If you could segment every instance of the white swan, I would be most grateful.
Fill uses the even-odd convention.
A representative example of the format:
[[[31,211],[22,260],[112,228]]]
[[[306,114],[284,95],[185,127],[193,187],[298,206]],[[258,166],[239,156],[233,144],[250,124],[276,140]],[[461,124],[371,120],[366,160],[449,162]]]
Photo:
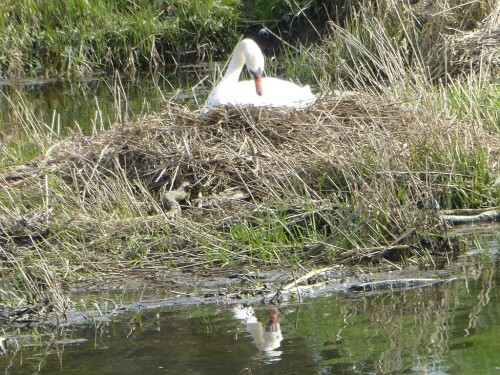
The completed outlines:
[[[205,103],[205,107],[210,107],[223,105],[252,106],[286,107],[301,108],[313,103],[317,98],[311,93],[309,85],[302,87],[288,81],[267,77],[263,78],[262,75],[264,71],[264,57],[258,45],[252,39],[244,39],[238,43],[234,50],[226,72],[224,76],[209,95]],[[246,65],[247,69],[254,79],[246,81],[238,81],[243,65]]]

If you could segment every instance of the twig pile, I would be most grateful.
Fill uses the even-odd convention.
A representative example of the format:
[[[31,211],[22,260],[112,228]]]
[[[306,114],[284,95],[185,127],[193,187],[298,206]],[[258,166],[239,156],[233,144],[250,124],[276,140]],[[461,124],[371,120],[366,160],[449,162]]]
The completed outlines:
[[[160,245],[170,249],[171,261],[179,258],[178,250],[201,259],[193,237],[202,233],[215,248],[219,239],[203,226],[207,223],[223,228],[249,214],[268,209],[279,203],[292,207],[286,219],[296,227],[306,220],[325,221],[323,214],[331,204],[332,195],[340,202],[356,201],[356,215],[366,215],[364,226],[354,228],[361,233],[370,228],[371,212],[385,211],[390,218],[391,242],[408,231],[408,226],[420,217],[419,210],[436,193],[431,174],[440,175],[441,160],[419,162],[416,152],[425,154],[428,150],[445,155],[457,139],[466,148],[483,147],[487,136],[478,130],[455,124],[411,108],[411,103],[386,102],[365,94],[345,93],[341,96],[325,98],[307,109],[292,111],[250,108],[222,108],[205,113],[192,111],[170,104],[163,113],[146,117],[89,137],[75,136],[51,147],[45,155],[1,175],[2,189],[14,198],[17,190],[39,195],[50,215],[36,215],[46,218],[46,227],[75,227],[82,231],[83,241],[95,247],[95,238],[107,239],[146,231],[154,232],[170,222],[171,236]],[[29,204],[1,217],[3,237],[33,237],[32,226],[40,233],[40,223],[19,225],[19,219],[34,209]],[[402,210],[397,187],[403,180],[413,208]],[[335,230],[345,236],[351,229],[352,221],[349,216],[340,220]],[[304,213],[300,207],[306,201],[314,203],[313,212]],[[240,260],[245,258],[245,251],[240,248],[232,255]],[[369,241],[365,246],[372,248],[385,245]],[[125,215],[116,214],[124,206],[128,207]],[[182,220],[171,220],[182,214]],[[156,242],[148,248],[159,247]],[[327,220],[329,227],[335,224]]]

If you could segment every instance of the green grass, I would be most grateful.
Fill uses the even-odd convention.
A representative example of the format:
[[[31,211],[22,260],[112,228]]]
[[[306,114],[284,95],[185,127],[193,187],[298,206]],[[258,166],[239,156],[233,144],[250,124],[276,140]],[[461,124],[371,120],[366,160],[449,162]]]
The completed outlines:
[[[201,58],[209,51],[216,49],[221,53],[227,52],[237,37],[238,15],[237,0],[206,0],[198,1],[176,0],[168,2],[161,0],[150,1],[100,0],[85,1],[81,0],[55,1],[27,0],[10,2],[2,7],[0,14],[3,36],[0,40],[1,57],[0,62],[0,76],[14,77],[23,76],[51,76],[63,74],[82,76],[117,69],[127,71],[150,69],[169,63],[180,63]],[[169,2],[171,7],[166,7]]]
[[[463,80],[452,82],[440,91],[444,94],[444,101],[448,107],[450,112],[460,120],[465,121],[469,121],[475,124],[485,124],[493,134],[500,133],[500,85],[497,80],[482,82],[477,82],[477,80]]]
[[[316,1],[312,2],[307,0],[290,1],[284,0],[258,0],[254,1],[249,1],[248,7],[245,11],[245,14],[248,14],[249,19],[259,21],[269,21],[266,23],[273,22],[277,22],[290,19],[302,8],[307,8],[312,3],[316,4]]]
[[[7,147],[0,147],[0,168],[5,168],[10,165],[29,161],[36,156],[40,154],[40,149],[35,142],[31,142],[24,137],[22,141],[16,141],[12,143]]]

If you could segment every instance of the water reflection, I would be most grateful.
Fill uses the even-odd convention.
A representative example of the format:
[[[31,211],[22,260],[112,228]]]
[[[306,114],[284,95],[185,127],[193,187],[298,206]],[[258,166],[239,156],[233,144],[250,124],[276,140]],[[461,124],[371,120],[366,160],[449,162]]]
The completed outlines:
[[[247,331],[252,337],[255,345],[259,351],[263,351],[268,357],[278,360],[282,353],[283,352],[277,350],[280,346],[280,344],[283,339],[279,322],[279,311],[277,307],[272,305],[267,307],[267,321],[264,327],[257,319],[254,308],[251,306],[236,305],[233,309],[234,316],[237,320],[241,320],[245,326]]]
[[[41,128],[59,134],[64,134],[70,129],[81,128],[84,133],[89,133],[106,128],[113,123],[121,123],[136,115],[159,111],[167,100],[185,101],[193,99],[193,93],[189,90],[183,91],[183,87],[191,87],[192,83],[197,77],[193,75],[193,71],[175,72],[163,75],[152,75],[128,78],[117,75],[105,78],[93,78],[75,81],[63,80],[52,80],[0,81],[0,136],[3,132],[14,131],[26,122],[30,122],[34,120],[39,123]]]
[[[0,355],[0,368],[6,374],[161,374],[165,373],[178,374],[356,374],[373,373],[450,374],[497,373],[500,368],[500,341],[500,272],[498,259],[489,260],[484,258],[479,261],[464,260],[461,266],[454,266],[448,282],[407,290],[391,290],[368,293],[334,293],[326,297],[307,300],[303,303],[283,302],[278,307],[260,304],[249,306],[227,306],[223,303],[218,304],[176,307],[170,306],[152,310],[129,312],[114,320],[67,328],[48,337],[35,330],[35,342],[18,332],[9,332],[8,354]]]

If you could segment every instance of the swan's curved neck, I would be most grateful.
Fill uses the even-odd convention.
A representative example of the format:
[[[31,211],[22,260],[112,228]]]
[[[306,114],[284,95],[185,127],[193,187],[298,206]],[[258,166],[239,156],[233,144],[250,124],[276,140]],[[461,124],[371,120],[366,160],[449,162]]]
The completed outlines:
[[[232,56],[229,63],[228,67],[224,76],[220,83],[220,84],[224,84],[228,83],[233,84],[238,82],[240,74],[242,69],[245,64],[245,44],[239,43],[233,52]]]

